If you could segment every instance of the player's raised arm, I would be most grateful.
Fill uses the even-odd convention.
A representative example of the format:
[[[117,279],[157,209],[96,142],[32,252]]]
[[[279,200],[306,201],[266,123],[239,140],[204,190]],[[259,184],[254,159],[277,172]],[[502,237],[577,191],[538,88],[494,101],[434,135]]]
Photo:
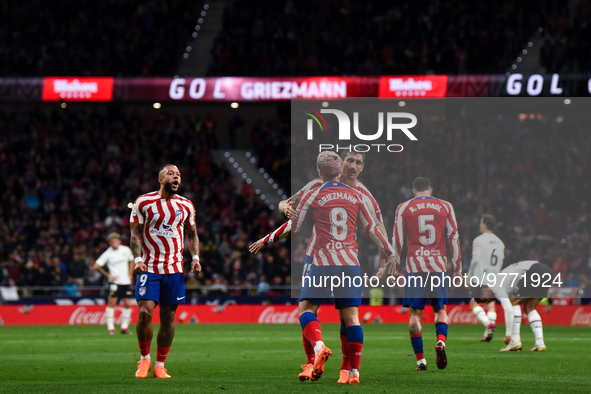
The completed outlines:
[[[447,218],[446,223],[447,233],[451,249],[451,256],[452,264],[454,269],[454,273],[458,274],[461,273],[461,253],[459,241],[459,236],[457,227],[457,223],[454,210],[452,205],[448,202],[444,202],[442,201],[447,210]]]
[[[249,247],[249,251],[254,254],[258,253],[262,249],[267,246],[273,243],[278,242],[289,237],[291,234],[291,227],[292,221],[290,220],[272,232],[268,234],[264,237],[258,240]]]
[[[308,191],[302,198],[295,210],[294,215],[292,219],[292,228],[294,232],[298,232],[306,219],[308,211],[311,205],[318,194],[322,188],[316,188],[318,189]]]

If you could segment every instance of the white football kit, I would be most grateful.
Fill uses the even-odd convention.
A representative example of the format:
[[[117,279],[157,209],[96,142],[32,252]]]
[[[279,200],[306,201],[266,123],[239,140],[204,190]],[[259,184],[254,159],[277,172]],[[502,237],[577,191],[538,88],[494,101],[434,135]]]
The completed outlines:
[[[129,262],[134,260],[132,252],[130,248],[124,245],[120,245],[116,250],[110,247],[96,260],[96,264],[102,267],[107,265],[110,274],[116,276],[117,278],[114,283],[118,285],[131,285],[129,267],[130,263]]]

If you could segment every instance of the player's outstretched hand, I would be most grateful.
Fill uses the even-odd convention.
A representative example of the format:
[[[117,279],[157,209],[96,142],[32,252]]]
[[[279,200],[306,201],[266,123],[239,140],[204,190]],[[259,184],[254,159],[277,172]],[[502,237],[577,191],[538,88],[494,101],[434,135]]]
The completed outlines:
[[[249,248],[250,253],[256,254],[262,249],[265,247],[265,244],[263,240],[265,238],[261,238],[251,245]]]
[[[398,277],[399,273],[399,265],[396,260],[396,257],[394,256],[389,256],[386,263],[391,264],[390,273],[389,271],[390,276],[397,277]]]
[[[108,278],[110,282],[115,282],[117,280],[117,276],[115,276],[111,274],[110,275],[109,273]]]
[[[289,201],[285,204],[284,208],[284,212],[286,216],[288,219],[292,219],[294,216],[294,212],[292,208],[292,205],[290,201]]]
[[[376,273],[376,276],[379,278],[381,278],[385,273],[387,269],[387,265],[381,265]]]
[[[147,268],[146,264],[142,261],[138,261],[135,265],[134,269],[134,273],[139,275],[140,274],[146,272]]]
[[[201,272],[202,268],[199,261],[200,260],[194,259],[191,264],[191,271],[195,273],[197,275]]]

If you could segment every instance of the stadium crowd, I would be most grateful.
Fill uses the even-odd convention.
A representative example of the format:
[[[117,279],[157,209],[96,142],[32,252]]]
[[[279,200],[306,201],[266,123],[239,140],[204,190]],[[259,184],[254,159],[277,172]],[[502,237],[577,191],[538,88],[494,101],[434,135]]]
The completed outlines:
[[[283,1],[263,0],[255,3],[243,0],[232,0],[226,7],[223,29],[212,48],[212,60],[208,75],[266,76],[271,75],[342,75],[494,73],[503,72],[516,57],[540,25],[544,7],[529,7],[527,2],[495,1],[466,2],[438,1],[365,2],[336,0],[314,1]]]
[[[171,76],[178,61],[182,59],[183,50],[191,36],[203,3],[174,0],[164,2],[155,0],[145,1],[134,0],[130,1],[107,0],[98,2],[86,0],[78,1],[61,0],[48,2],[40,0],[23,0],[19,1],[3,1],[0,7],[0,76],[7,76],[161,76]]]
[[[22,110],[0,113],[0,167],[6,175],[0,181],[6,196],[0,204],[1,283],[25,286],[63,286],[72,294],[80,294],[80,286],[102,286],[105,279],[89,267],[107,246],[105,236],[113,230],[129,235],[129,202],[141,194],[157,188],[156,171],[162,163],[173,161],[181,167],[184,183],[182,193],[195,203],[204,272],[198,277],[187,273],[187,286],[210,285],[210,294],[247,294],[246,290],[233,290],[230,285],[259,286],[259,295],[268,292],[270,286],[291,284],[290,241],[270,246],[257,255],[248,254],[249,244],[271,231],[286,220],[279,213],[270,211],[246,182],[237,190],[227,171],[213,162],[210,152],[213,142],[205,124],[216,121],[196,115],[174,116],[161,112],[158,116],[134,115],[112,106],[105,113],[68,110],[58,111]],[[460,231],[464,271],[469,267],[472,240],[478,235],[478,221],[482,213],[493,213],[500,222],[496,231],[506,245],[506,264],[526,259],[536,259],[552,267],[569,286],[588,288],[591,263],[589,202],[591,193],[587,170],[591,139],[581,126],[582,119],[566,121],[545,118],[507,121],[504,128],[492,130],[496,122],[481,122],[478,129],[455,125],[453,136],[436,127],[423,134],[425,143],[411,146],[407,154],[384,161],[368,155],[366,167],[360,177],[380,203],[387,230],[391,233],[395,209],[398,203],[411,197],[410,184],[419,173],[430,178],[434,185],[434,196],[454,202]],[[285,185],[289,185],[290,149],[301,154],[297,141],[290,147],[287,121],[259,122],[249,125],[255,151],[261,155],[259,165],[270,171],[280,171],[272,176]],[[360,260],[370,262],[364,269],[371,274],[376,263],[374,246],[361,237]],[[303,263],[303,243],[296,237],[294,263]],[[307,177],[316,177],[311,169]]]
[[[48,113],[38,110],[20,110],[12,112],[0,112],[0,167],[6,175],[0,181],[5,197],[0,204],[0,253],[2,264],[0,279],[3,285],[36,286],[69,286],[75,295],[81,286],[102,286],[104,278],[90,268],[97,257],[107,248],[106,235],[112,231],[120,232],[128,244],[130,203],[139,195],[157,189],[157,171],[165,162],[174,162],[180,167],[184,181],[181,193],[196,205],[198,228],[204,272],[200,277],[187,276],[187,285],[213,284],[212,292],[228,293],[227,285],[289,284],[290,271],[288,246],[282,245],[255,257],[248,252],[248,244],[261,233],[269,231],[281,223],[278,213],[271,212],[247,183],[236,191],[228,172],[213,162],[203,121],[196,116],[176,117],[162,112],[157,116],[131,115],[112,106],[105,114],[80,110],[61,110]],[[186,264],[190,263],[190,256],[186,256]]]
[[[434,196],[449,201],[454,205],[461,239],[463,272],[467,272],[470,263],[472,242],[478,234],[481,214],[490,213],[496,216],[499,224],[495,232],[506,245],[505,265],[528,259],[537,260],[551,267],[568,286],[581,287],[587,296],[591,290],[589,286],[591,267],[591,214],[588,203],[591,199],[591,184],[589,180],[589,159],[591,151],[591,136],[587,133],[585,115],[581,114],[565,117],[547,114],[539,118],[519,120],[517,113],[500,121],[494,115],[476,112],[470,121],[451,120],[444,128],[435,123],[421,131],[421,144],[405,145],[404,154],[395,156],[367,154],[366,165],[359,178],[370,190],[380,205],[386,228],[391,238],[397,204],[412,198],[411,186],[413,179],[420,175],[428,177],[433,184]],[[292,149],[296,169],[301,163],[313,159],[303,140],[293,140]],[[367,237],[360,237],[360,260],[372,262],[377,252]],[[366,268],[368,275],[376,268],[370,264]],[[297,178],[313,177],[312,171]]]

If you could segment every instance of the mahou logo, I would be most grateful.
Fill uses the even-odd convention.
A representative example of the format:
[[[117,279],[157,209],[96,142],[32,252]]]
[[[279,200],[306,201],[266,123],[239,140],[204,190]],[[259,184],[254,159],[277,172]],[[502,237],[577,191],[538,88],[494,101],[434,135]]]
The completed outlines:
[[[448,313],[449,323],[452,324],[477,324],[478,320],[470,310],[464,310],[461,306],[457,306],[452,308]]]
[[[63,77],[45,77],[43,83],[43,87],[42,100],[47,101],[65,100],[74,101],[110,101],[112,97],[114,81],[113,77],[77,78]]]
[[[297,307],[290,312],[287,311],[283,312],[275,311],[275,307],[267,307],[260,315],[258,321],[259,324],[293,324],[299,322],[298,313]]]
[[[378,97],[395,97],[399,98],[412,97],[446,97],[447,83],[448,79],[446,75],[428,75],[424,76],[415,76],[395,77],[381,76]]]
[[[579,307],[574,313],[571,321],[571,325],[574,326],[591,326],[591,313],[585,313],[583,307]]]
[[[106,318],[104,310],[100,311],[87,311],[87,308],[83,306],[76,308],[72,314],[69,319],[69,325],[78,325],[101,324],[106,324]],[[123,308],[119,306],[115,306],[115,324],[121,324],[121,320],[122,318],[121,313]]]

